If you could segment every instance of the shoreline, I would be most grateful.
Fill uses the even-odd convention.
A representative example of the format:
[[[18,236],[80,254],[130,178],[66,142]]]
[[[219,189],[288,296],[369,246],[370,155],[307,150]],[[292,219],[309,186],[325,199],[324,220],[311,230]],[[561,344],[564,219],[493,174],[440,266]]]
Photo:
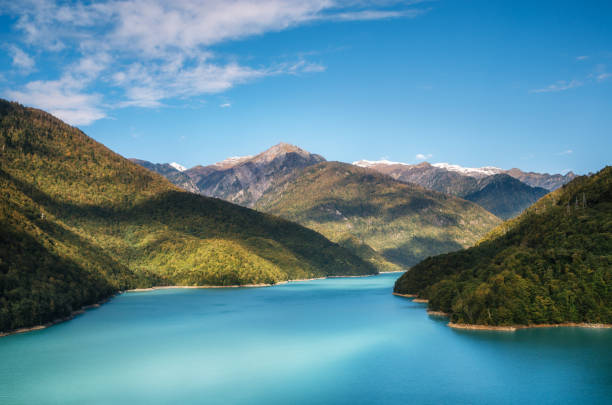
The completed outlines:
[[[120,291],[118,294],[133,292],[143,292],[167,289],[210,289],[233,288],[251,288],[270,287],[287,284],[291,282],[301,282],[339,278],[353,278],[372,277],[382,273],[377,274],[360,275],[330,276],[310,278],[285,280],[274,283],[240,284],[242,285],[211,285],[189,286],[176,285],[168,286],[156,286],[145,288],[139,288]]]
[[[351,276],[331,276],[311,278],[286,280],[271,284],[264,283],[239,285],[217,286],[213,285],[193,286],[157,286],[146,288],[139,288],[119,291],[112,295],[96,303],[84,306],[72,312],[66,317],[56,319],[41,325],[37,325],[29,327],[20,328],[4,332],[0,332],[0,338],[12,335],[20,334],[38,330],[45,329],[54,325],[68,321],[83,313],[90,309],[97,308],[106,303],[116,296],[124,293],[137,292],[146,292],[167,289],[207,289],[230,288],[252,288],[269,287],[287,284],[291,282],[302,282],[335,278],[371,277],[382,273]]]
[[[392,295],[393,295],[406,298],[415,298],[418,296],[415,294],[404,294],[393,292]]]
[[[468,324],[448,322],[447,326],[454,329],[481,331],[495,331],[514,332],[521,329],[544,328],[571,327],[575,327],[597,329],[612,329],[612,324],[598,323],[581,323],[569,322],[557,324],[541,324],[519,325],[504,325],[502,326],[488,325]],[[415,298],[411,301],[419,303],[428,303],[428,299],[422,299],[416,298],[418,294],[402,294],[393,292],[392,295],[408,298]],[[449,313],[427,309],[427,315],[438,317],[450,317]]]
[[[106,303],[116,296],[118,293],[111,296],[100,301],[96,303],[83,306],[77,310],[72,311],[70,314],[64,317],[56,319],[41,325],[37,325],[29,327],[20,328],[6,332],[0,332],[0,338],[12,335],[20,334],[38,330],[42,330],[60,323],[62,323],[73,319],[77,316],[83,314],[88,310],[98,308],[102,305]]]
[[[521,329],[546,328],[571,327],[598,329],[608,329],[612,328],[612,324],[592,323],[574,323],[574,322],[555,324],[542,324],[520,325],[497,326],[489,325],[459,324],[450,322],[446,325],[454,329],[472,330],[491,331],[503,331],[514,332]]]
[[[450,317],[450,314],[446,313],[447,312],[439,311],[427,310],[427,314],[430,316],[443,317]]]

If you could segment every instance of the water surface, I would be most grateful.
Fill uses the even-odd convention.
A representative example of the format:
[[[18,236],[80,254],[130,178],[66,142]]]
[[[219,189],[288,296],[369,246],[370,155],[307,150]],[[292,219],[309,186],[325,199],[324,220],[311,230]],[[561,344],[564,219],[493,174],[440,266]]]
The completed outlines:
[[[472,404],[489,403],[612,403],[612,330],[566,328],[521,330],[516,332],[457,331],[446,327],[444,319],[428,317],[423,305],[390,294],[398,273],[374,277],[333,279],[294,283],[267,288],[223,289],[177,289],[123,294],[73,320],[42,330],[0,339],[0,403],[19,404],[145,403],[149,404],[192,403],[258,403],[301,404],[324,403],[468,403]]]

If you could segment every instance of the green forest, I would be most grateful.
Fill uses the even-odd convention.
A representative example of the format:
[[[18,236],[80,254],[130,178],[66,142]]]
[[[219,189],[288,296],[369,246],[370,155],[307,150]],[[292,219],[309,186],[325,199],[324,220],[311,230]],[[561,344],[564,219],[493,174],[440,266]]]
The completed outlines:
[[[501,222],[497,217],[476,204],[459,198],[428,190],[418,185],[403,183],[376,171],[338,162],[324,162],[308,168],[269,189],[257,203],[255,208],[296,222],[315,230],[330,239],[350,249],[382,270],[403,270],[429,256],[460,249],[472,245]]]
[[[218,200],[181,191],[162,177],[131,162],[45,112],[0,99],[0,331],[46,323],[126,289],[159,285],[239,285],[259,283],[269,284],[291,279],[338,275],[360,275],[377,273],[376,267],[317,233],[292,222]]]
[[[504,222],[474,247],[461,251],[427,258],[397,280],[394,291],[403,294],[417,294],[420,298],[429,299],[429,309],[449,313],[452,322],[469,324],[502,325],[556,324],[569,322],[612,323],[612,167],[606,167],[596,174],[580,177],[542,198],[517,218]]]

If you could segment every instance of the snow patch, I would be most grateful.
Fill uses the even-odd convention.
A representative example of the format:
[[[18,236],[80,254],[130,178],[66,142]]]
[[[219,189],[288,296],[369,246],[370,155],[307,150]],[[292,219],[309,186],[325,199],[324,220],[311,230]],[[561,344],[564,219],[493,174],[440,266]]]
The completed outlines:
[[[479,168],[469,168],[447,163],[434,163],[433,166],[450,171],[456,172],[472,177],[481,177],[493,175],[502,173],[505,171],[500,168],[492,166],[488,166]]]
[[[188,169],[187,168],[183,166],[178,163],[174,162],[170,163],[169,165],[172,167],[181,172],[182,172]]]

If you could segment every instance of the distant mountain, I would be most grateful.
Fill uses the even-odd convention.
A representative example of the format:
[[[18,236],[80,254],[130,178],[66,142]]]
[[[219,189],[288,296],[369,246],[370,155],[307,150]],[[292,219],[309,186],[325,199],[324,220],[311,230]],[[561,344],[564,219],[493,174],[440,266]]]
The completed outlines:
[[[180,172],[172,167],[175,171],[166,171],[168,164],[152,164],[146,161],[132,160],[135,162],[165,176],[173,183],[187,190],[207,196],[219,198],[244,206],[252,207],[268,188],[277,182],[281,181],[296,170],[325,161],[322,156],[310,153],[293,145],[280,143],[255,156],[233,157],[209,166],[197,166]]]
[[[358,166],[371,168],[394,178],[400,181],[417,184],[432,190],[465,198],[483,205],[490,211],[503,219],[507,219],[517,215],[544,195],[548,191],[538,187],[532,187],[525,183],[519,184],[520,180],[516,177],[523,173],[516,169],[508,171],[494,167],[469,168],[443,163],[435,164],[423,163],[412,165],[397,162],[381,161],[369,161],[361,160],[353,163]],[[540,175],[542,179],[548,176],[550,185],[562,180],[554,176],[544,175]],[[572,175],[568,174],[564,179],[569,181]],[[526,178],[534,178],[534,176],[522,176]]]
[[[179,171],[182,172],[187,170],[187,168],[183,166],[178,163],[174,162],[168,164],[170,165],[170,166]]]
[[[572,323],[612,323],[612,204],[612,167],[606,167],[595,175],[579,177],[541,199],[518,217],[505,222],[495,229],[476,246],[465,250],[429,258],[418,264],[397,280],[394,291],[401,294],[416,294],[420,298],[428,299],[430,309],[448,313],[453,323],[497,326]]]
[[[472,192],[462,197],[478,204],[502,219],[509,219],[518,215],[526,208],[548,193],[548,189],[532,187],[506,174],[497,174],[484,177],[478,180],[478,187],[477,191]]]
[[[192,180],[187,174],[183,173],[186,169],[178,164],[174,163],[166,164],[168,163],[158,164],[143,160],[130,158],[130,161],[162,175],[168,179],[169,181],[187,191],[198,194],[199,190]]]
[[[543,173],[545,174],[530,172],[524,172],[514,167],[513,169],[507,170],[506,173],[519,180],[533,187],[539,187],[544,188],[552,192],[577,177],[574,173],[570,171],[564,175],[558,174],[553,174]]]
[[[324,162],[305,169],[266,191],[256,204],[255,208],[302,224],[349,248],[366,259],[374,252],[378,254],[374,260],[385,260],[405,268],[429,256],[470,246],[500,222],[498,218],[474,203],[426,189],[418,185],[397,181],[376,171],[338,162]],[[363,244],[373,249],[367,249]]]
[[[0,100],[0,332],[43,323],[65,316],[84,305],[91,304],[120,290],[157,285],[239,285],[334,275],[362,275],[376,273],[375,267],[315,232],[294,223],[220,200],[189,193],[179,189],[159,175],[143,168],[114,153],[79,130],[42,111]]]

